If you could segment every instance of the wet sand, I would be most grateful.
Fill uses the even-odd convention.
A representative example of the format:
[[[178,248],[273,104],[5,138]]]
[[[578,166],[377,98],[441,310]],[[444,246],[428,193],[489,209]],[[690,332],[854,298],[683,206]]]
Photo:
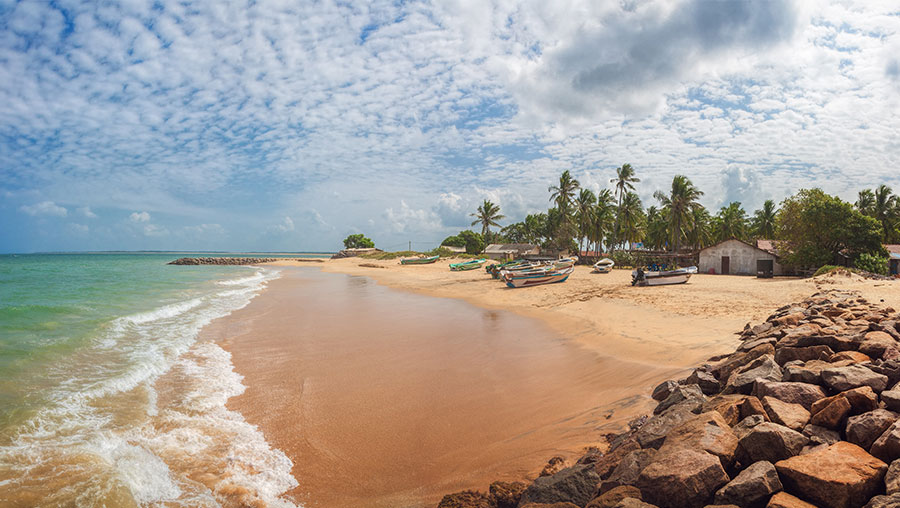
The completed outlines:
[[[534,478],[548,458],[557,454],[573,457],[588,445],[602,445],[602,433],[618,428],[651,406],[646,395],[655,383],[677,374],[678,367],[605,357],[572,341],[540,321],[501,310],[480,308],[457,299],[427,297],[384,287],[365,277],[323,273],[317,268],[284,268],[284,274],[247,307],[204,328],[202,339],[215,340],[231,353],[236,372],[245,376],[246,392],[227,403],[261,428],[270,444],[284,451],[294,462],[293,474],[301,485],[289,494],[307,507],[433,507],[443,494],[467,488],[485,489],[492,480]]]

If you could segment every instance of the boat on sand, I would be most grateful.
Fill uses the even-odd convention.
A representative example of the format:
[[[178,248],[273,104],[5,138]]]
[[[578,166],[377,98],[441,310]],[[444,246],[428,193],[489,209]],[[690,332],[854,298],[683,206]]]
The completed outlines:
[[[653,286],[679,284],[685,283],[690,279],[691,275],[697,271],[696,267],[690,267],[672,270],[662,271],[645,271],[639,267],[632,272],[632,286]]]
[[[487,259],[483,258],[459,263],[453,263],[449,265],[451,271],[461,271],[472,270],[477,269],[481,267],[486,263]]]
[[[612,269],[615,264],[610,258],[604,258],[593,264],[594,272],[599,273],[609,273]]]
[[[413,258],[401,259],[400,263],[403,265],[428,264],[436,262],[440,258],[439,254],[434,256]]]
[[[574,266],[570,266],[566,268],[559,269],[548,267],[542,270],[536,270],[504,273],[503,279],[507,286],[511,288],[518,288],[555,283],[564,282],[574,270]]]

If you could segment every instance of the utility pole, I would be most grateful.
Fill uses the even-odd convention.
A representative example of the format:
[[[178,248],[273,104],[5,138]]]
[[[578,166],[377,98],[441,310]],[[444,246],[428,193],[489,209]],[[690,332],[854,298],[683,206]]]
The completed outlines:
[[[409,244],[408,251],[411,251],[411,241],[409,241]]]

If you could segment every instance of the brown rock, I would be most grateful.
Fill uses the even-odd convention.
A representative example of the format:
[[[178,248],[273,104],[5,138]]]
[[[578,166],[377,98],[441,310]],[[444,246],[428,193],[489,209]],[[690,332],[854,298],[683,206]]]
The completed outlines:
[[[635,438],[642,448],[657,448],[661,446],[667,435],[672,429],[684,422],[695,416],[690,406],[681,406],[680,405],[671,408],[663,414],[652,417],[635,433]]]
[[[900,411],[900,390],[894,388],[894,389],[881,392],[881,399],[885,404],[888,409],[895,411]]]
[[[900,460],[893,460],[890,464],[886,473],[884,482],[885,484],[887,494],[891,495],[900,493]]]
[[[632,451],[641,449],[641,447],[637,440],[633,438],[628,438],[613,450],[601,457],[593,463],[594,469],[600,478],[605,479],[611,474],[620,462],[622,458]]]
[[[900,494],[895,494],[891,495],[882,495],[871,498],[864,508],[900,508]]]
[[[539,477],[523,491],[519,504],[536,503],[548,503],[569,502],[582,507],[595,496],[596,487],[600,480],[592,464],[573,466],[562,470],[551,476]]]
[[[694,384],[679,386],[672,390],[669,396],[657,405],[653,412],[656,415],[661,414],[669,408],[682,403],[694,401],[698,407],[707,399],[698,385]]]
[[[706,395],[712,395],[717,394],[720,390],[720,386],[718,381],[713,374],[704,370],[695,369],[690,376],[686,379],[685,383],[689,385],[694,384],[700,387],[701,391]]]
[[[784,382],[762,381],[756,383],[754,387],[753,394],[759,398],[770,396],[774,397],[788,403],[795,403],[801,405],[808,410],[814,402],[827,396],[821,386],[804,383],[794,382]]]
[[[760,461],[749,466],[738,474],[735,478],[715,493],[715,502],[719,504],[727,504],[752,505],[764,500],[774,493],[782,490],[782,485],[773,464],[766,461]]]
[[[756,396],[746,396],[740,405],[740,418],[743,419],[753,415],[761,415],[768,422],[770,419],[761,402]]]
[[[554,456],[549,460],[540,473],[539,476],[550,476],[558,472],[568,466],[563,456]]]
[[[651,448],[644,450],[636,450],[631,452],[624,456],[607,480],[603,481],[600,485],[599,490],[601,494],[624,485],[633,485],[637,480],[641,472],[653,459],[658,451]]]
[[[711,398],[701,406],[701,412],[716,411],[720,413],[724,419],[731,427],[742,419],[740,409],[740,405],[746,396],[739,394],[729,394],[727,395],[718,395]]]
[[[489,493],[497,508],[516,508],[527,485],[522,482],[502,482],[498,481],[491,484],[489,488]]]
[[[728,379],[733,371],[763,355],[774,355],[775,347],[771,344],[768,343],[760,345],[745,353],[735,353],[713,366],[710,371],[721,381]]]
[[[871,454],[886,462],[891,462],[896,459],[900,458],[900,419],[889,426],[874,442],[870,450]]]
[[[847,399],[851,405],[851,415],[859,414],[873,410],[878,407],[878,397],[870,386],[863,386],[842,392],[841,395]]]
[[[823,382],[828,386],[837,391],[844,391],[863,386],[869,386],[876,392],[880,392],[884,390],[888,382],[888,377],[884,375],[876,373],[862,365],[854,364],[845,367],[829,368],[823,370],[821,374]]]
[[[740,439],[739,444],[740,459],[742,463],[751,463],[759,461],[768,461],[773,463],[797,454],[810,441],[807,437],[800,433],[778,424],[767,422],[756,426]]]
[[[819,508],[814,505],[798,498],[785,492],[779,492],[772,496],[765,508]]]
[[[760,379],[772,381],[781,381],[783,374],[781,368],[775,361],[773,355],[765,355],[756,359],[744,366],[735,370],[728,379],[721,393],[740,393],[749,394],[753,388],[755,382]]]
[[[659,401],[665,400],[679,384],[676,381],[668,380],[661,383],[656,387],[654,389],[651,396],[654,400]]]
[[[833,398],[830,403],[821,408],[818,412],[813,413],[810,420],[811,424],[833,429],[841,427],[844,420],[850,413],[851,406],[848,400],[844,397],[839,395]]]
[[[841,440],[841,437],[839,432],[815,425],[805,425],[802,433],[810,439],[809,445],[815,446],[822,445],[830,445]]]
[[[626,498],[621,501],[612,508],[658,508],[657,506],[644,502],[635,498]]]
[[[491,498],[487,495],[481,492],[468,490],[450,494],[444,496],[437,506],[437,508],[494,508]]]
[[[767,421],[763,415],[752,415],[745,418],[735,425],[732,429],[739,441],[745,436],[756,426]]]
[[[865,334],[864,339],[860,346],[860,352],[872,357],[879,358],[883,356],[886,350],[897,347],[898,343],[891,335],[883,331],[871,331]]]
[[[787,326],[797,326],[804,317],[804,313],[800,312],[789,314],[777,318],[773,321],[778,325]]]
[[[875,409],[875,410],[855,416],[850,417],[847,422],[846,431],[847,441],[856,444],[865,449],[870,449],[876,439],[884,433],[884,431],[898,419],[898,415],[891,411],[884,409]]]
[[[828,360],[830,362],[837,362],[848,361],[852,363],[863,363],[871,361],[870,356],[857,351],[842,351],[831,356]]]
[[[673,453],[659,453],[654,461],[643,470],[636,485],[642,492],[644,500],[663,508],[701,508],[713,493],[729,481],[719,459],[714,455],[700,451],[685,449],[680,449]]]
[[[813,360],[800,365],[786,365],[783,369],[783,381],[790,382],[799,382],[813,384],[821,384],[821,372],[824,368],[833,367],[830,363],[818,360]]]
[[[792,429],[799,431],[809,422],[810,414],[802,405],[787,403],[773,397],[767,396],[762,399],[762,405],[768,416],[769,420]]]
[[[622,485],[605,492],[588,503],[585,508],[612,508],[625,498],[633,498],[638,500],[642,500],[641,491],[636,487],[629,485]]]
[[[718,412],[712,411],[698,415],[676,427],[669,433],[660,449],[660,453],[678,453],[678,449],[686,449],[704,451],[717,456],[721,461],[724,467],[729,467],[734,462],[738,441],[732,430]]]
[[[527,503],[518,507],[520,508],[579,508],[578,506],[572,503],[568,502],[556,502],[552,503]]]
[[[825,345],[813,345],[815,346],[797,347],[782,347],[776,350],[774,358],[779,365],[783,365],[788,362],[796,360],[806,361],[815,360],[828,360],[831,356],[835,354],[831,348]]]
[[[853,444],[842,441],[808,454],[792,457],[774,464],[786,489],[790,493],[800,494],[825,508],[852,508],[859,507],[880,490],[882,480],[887,469],[887,465]]]

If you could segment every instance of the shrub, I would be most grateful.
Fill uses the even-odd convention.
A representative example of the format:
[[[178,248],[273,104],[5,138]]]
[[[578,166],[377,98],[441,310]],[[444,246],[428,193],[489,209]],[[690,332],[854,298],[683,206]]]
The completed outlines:
[[[465,239],[466,254],[478,254],[484,251],[485,245],[483,238],[480,234],[469,230],[466,230],[459,233],[458,237]]]
[[[343,240],[344,247],[348,249],[355,248],[374,248],[375,245],[373,241],[362,234],[352,234]]]
[[[860,270],[876,274],[884,275],[888,275],[888,258],[875,255],[868,253],[862,253],[854,262],[854,267]]]
[[[466,247],[466,240],[457,235],[453,235],[455,236],[450,236],[443,240],[441,243],[442,246],[457,247]]]

